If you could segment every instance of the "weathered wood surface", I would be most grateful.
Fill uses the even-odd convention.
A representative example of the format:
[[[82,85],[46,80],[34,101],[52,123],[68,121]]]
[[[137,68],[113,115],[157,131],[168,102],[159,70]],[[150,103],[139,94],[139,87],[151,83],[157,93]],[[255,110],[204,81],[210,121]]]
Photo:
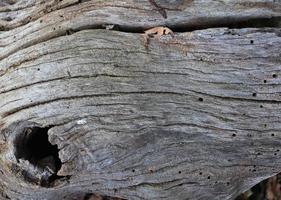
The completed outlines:
[[[18,1],[8,0],[2,0],[0,4],[0,27],[7,30],[15,28],[31,22],[38,23],[39,18],[43,19],[43,25],[37,24],[37,28],[41,28],[60,23],[66,26],[65,21],[70,20],[78,20],[82,24],[77,24],[77,26],[92,24],[92,25],[115,24],[131,28],[141,28],[164,24],[169,25],[173,27],[177,26],[190,25],[197,26],[209,24],[215,21],[215,25],[223,22],[227,23],[258,18],[263,18],[280,17],[280,0],[258,0],[260,1],[252,0],[245,1],[235,0],[144,0],[109,0],[105,1],[97,0],[25,0]],[[70,28],[79,28],[74,26]],[[94,16],[95,20],[92,20]],[[27,27],[31,27],[29,24]]]
[[[147,1],[87,1],[80,3],[73,1],[47,1],[42,4],[38,1],[22,1],[22,8],[17,9],[21,4],[6,5],[10,1],[2,1],[6,6],[0,9],[2,20],[8,17],[16,19],[1,23],[5,31],[0,32],[0,93],[1,141],[0,186],[3,199],[79,199],[90,193],[95,193],[127,199],[231,199],[260,181],[279,172],[281,168],[280,155],[281,136],[280,132],[281,32],[280,28],[240,29],[219,28],[175,34],[147,40],[139,33],[130,33],[108,30],[90,30],[105,24],[116,24],[125,30],[142,29],[157,25],[188,26],[195,22],[202,23],[213,16],[217,21],[223,17],[248,19],[280,16],[280,1],[246,1],[184,1],[180,10],[166,9],[167,15],[166,19]],[[62,165],[57,175],[64,177],[53,181],[51,186],[44,187],[34,181],[44,176],[41,168],[17,157],[25,151],[19,143],[29,127],[48,127],[49,142],[58,145]],[[42,14],[37,11],[48,3],[50,10]],[[33,16],[28,23],[23,20],[27,16]]]
[[[254,19],[268,18],[270,24],[275,22],[281,15],[281,1],[260,0],[262,1],[219,0],[215,1],[211,0],[206,1],[196,0],[175,0],[171,1],[163,0],[155,0],[156,5],[161,6],[161,10],[151,3],[154,0],[117,0],[102,1],[98,0],[87,1],[75,0],[64,0],[60,1],[56,0],[49,1],[41,0],[18,1],[20,3],[3,7],[0,13],[0,26],[5,32],[0,33],[0,59],[4,58],[18,50],[39,42],[45,41],[49,39],[67,34],[70,32],[87,28],[96,28],[111,24],[115,25],[121,29],[132,31],[141,30],[156,26],[163,25],[180,29],[217,26],[233,24]]]

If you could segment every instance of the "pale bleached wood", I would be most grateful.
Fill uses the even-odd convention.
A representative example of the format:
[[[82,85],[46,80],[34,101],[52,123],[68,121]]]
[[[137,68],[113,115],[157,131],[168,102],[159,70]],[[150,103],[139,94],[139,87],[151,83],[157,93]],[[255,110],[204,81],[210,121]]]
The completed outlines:
[[[230,199],[267,177],[271,176],[280,171],[281,164],[278,158],[280,146],[280,50],[281,44],[280,29],[245,29],[239,30],[217,29],[190,32],[173,36],[165,36],[159,39],[150,39],[147,47],[142,35],[105,30],[84,30],[71,35],[50,40],[19,51],[0,61],[1,66],[6,66],[7,70],[0,78],[1,97],[0,113],[6,140],[3,144],[1,168],[5,172],[0,177],[5,184],[5,192],[13,199],[19,197],[27,199],[62,199],[62,196],[71,196],[75,193],[82,195],[90,192],[132,199]],[[47,189],[33,185],[16,177],[10,170],[11,163],[19,165],[15,160],[10,141],[23,132],[23,127],[34,126],[34,122],[38,126],[55,126],[49,130],[49,138],[52,143],[58,145],[60,159],[64,163],[58,174],[72,177],[55,187]]]
[[[0,137],[0,199],[84,199],[86,194],[92,193],[129,199],[231,199],[260,181],[280,172],[280,122],[281,28],[239,29],[218,28],[181,33],[146,40],[142,34],[125,32],[141,32],[147,28],[160,25],[166,25],[176,30],[241,22],[247,20],[280,17],[281,1],[169,1],[154,1],[166,9],[167,19],[148,1],[78,1],[74,0],[50,1],[19,1],[5,0],[0,3],[0,26],[3,30],[0,34]],[[48,132],[50,143],[58,145],[62,167],[57,173],[65,179],[56,180],[49,189],[29,180],[42,175],[42,170],[26,161],[16,159],[16,141],[21,138],[27,127],[50,127]],[[91,29],[104,28],[108,24],[114,24],[120,31]]]
[[[110,0],[106,1],[94,0],[88,1],[68,0],[53,0],[49,1],[41,0],[38,1],[30,0],[25,1],[18,1],[18,3],[2,8],[12,10],[0,13],[0,17],[2,14],[2,21],[0,21],[0,27],[7,31],[0,33],[0,59],[4,58],[18,50],[49,39],[67,34],[81,29],[102,27],[108,24],[116,25],[116,28],[124,29],[128,31],[141,31],[148,28],[163,25],[173,28],[183,28],[181,29],[216,26],[219,26],[248,21],[252,19],[262,19],[266,18],[270,21],[275,21],[272,17],[281,17],[281,1],[260,0],[259,2],[252,0],[248,1],[232,0],[175,0],[171,1],[163,0],[155,0],[156,4],[165,8],[167,18],[164,18],[155,6],[149,2],[153,0]]]

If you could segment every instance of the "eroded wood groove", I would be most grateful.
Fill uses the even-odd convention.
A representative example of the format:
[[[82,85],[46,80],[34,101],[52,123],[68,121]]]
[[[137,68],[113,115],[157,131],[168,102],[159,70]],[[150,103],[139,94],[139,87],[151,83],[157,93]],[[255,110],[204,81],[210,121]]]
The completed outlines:
[[[244,2],[238,1],[188,1],[143,0],[109,1],[89,0],[15,1],[5,0],[0,3],[0,71],[0,124],[0,199],[87,199],[96,194],[106,197],[118,197],[124,199],[232,199],[258,182],[279,172],[281,168],[280,156],[281,146],[280,121],[281,61],[280,57],[281,41],[280,33],[281,5],[279,1]],[[45,130],[46,141],[57,147],[61,168],[54,172],[40,162],[28,162],[29,157],[17,159],[15,138],[26,138],[29,130]],[[174,30],[175,34],[152,38],[146,45],[143,31],[154,26],[167,26]],[[46,171],[57,176],[47,188],[40,185]],[[221,28],[204,29],[219,26],[229,26],[237,29]]]
[[[151,4],[149,1],[131,2],[127,2],[122,5],[115,1],[104,3],[97,1],[88,1],[80,3],[76,0],[70,1],[65,1],[61,2],[67,6],[57,10],[52,7],[53,11],[49,14],[43,14],[48,18],[53,17],[49,20],[39,19],[26,24],[18,24],[18,27],[9,31],[4,31],[0,36],[1,37],[0,44],[8,42],[3,53],[0,48],[0,58],[2,59],[13,53],[19,49],[25,48],[31,45],[68,34],[70,29],[76,31],[92,28],[102,28],[103,25],[110,24],[116,25],[118,29],[127,32],[141,32],[150,27],[162,25],[168,26],[179,31],[184,31],[210,27],[229,26],[233,28],[248,27],[252,24],[259,24],[258,21],[263,21],[260,26],[271,26],[280,27],[280,2],[266,2],[266,7],[267,11],[253,12],[252,16],[248,14],[245,16],[241,15],[240,8],[236,5],[240,2],[234,2],[222,5],[219,1],[204,2],[204,4],[194,8],[192,3],[183,10],[169,10],[172,14],[164,21],[160,18],[154,15],[155,10],[151,9]],[[128,14],[123,21],[112,21],[111,16],[99,16],[99,14],[85,18],[83,22],[79,17],[92,11],[99,12],[100,10],[106,13],[112,13],[112,7],[118,16],[121,13],[127,13],[123,9],[127,10],[129,15],[132,12],[137,12],[136,16],[141,20],[132,21]],[[205,17],[193,15],[190,17],[188,13],[198,9],[198,11],[204,9],[204,7],[215,10],[208,10],[208,13],[212,13],[217,17],[207,16]],[[223,15],[216,15],[217,9],[213,4],[217,4],[223,7],[219,10],[226,10]],[[25,39],[18,36],[23,31],[25,32],[24,36],[29,36]],[[71,26],[73,20],[78,22],[75,27]],[[51,7],[56,5],[56,1],[51,1]],[[89,20],[93,17],[101,18],[99,20]],[[244,5],[243,9],[247,11],[248,7]],[[34,10],[41,8],[34,5]],[[145,13],[139,12],[142,7]],[[165,3],[160,1],[159,7],[161,7],[161,3]],[[232,10],[237,7],[238,11]],[[235,12],[240,13],[235,16]],[[139,21],[144,21],[141,25]],[[231,21],[229,25],[226,22]],[[39,34],[41,39],[37,38]],[[16,36],[16,42],[13,36]],[[7,40],[3,39],[8,36]],[[226,17],[229,15],[234,17]],[[250,5],[255,5],[255,2]],[[136,10],[131,8],[136,7]]]
[[[272,29],[267,32],[263,29],[246,29],[238,30],[215,29],[194,32],[191,38],[189,33],[176,34],[173,39],[169,36],[151,40],[148,51],[146,51],[140,35],[106,30],[90,30],[80,31],[70,36],[78,43],[67,43],[69,38],[63,37],[45,42],[45,46],[61,43],[65,44],[52,52],[45,48],[38,58],[29,62],[33,65],[26,67],[27,62],[19,63],[18,68],[2,74],[1,94],[5,99],[0,110],[7,129],[13,121],[29,119],[37,123],[56,124],[49,132],[51,144],[59,144],[60,158],[63,164],[62,168],[58,173],[63,176],[71,176],[67,185],[62,186],[58,183],[57,189],[49,193],[47,199],[63,193],[67,193],[68,188],[81,187],[95,192],[110,180],[113,184],[112,189],[104,189],[101,194],[129,199],[148,199],[139,189],[145,187],[160,198],[168,198],[178,193],[177,200],[194,194],[200,199],[214,198],[212,199],[232,198],[241,190],[235,185],[247,184],[244,190],[257,182],[243,182],[249,179],[261,180],[278,172],[279,161],[274,158],[280,144],[277,124],[279,120],[278,116],[280,99],[276,96],[269,98],[265,95],[274,95],[280,86],[279,80],[280,66],[277,57],[281,43],[280,37],[275,34],[280,29]],[[243,171],[245,179],[237,179],[232,186],[229,175]],[[193,47],[183,53],[180,47],[173,45],[175,41],[184,45],[192,43]],[[42,76],[26,74],[47,72],[47,68],[58,70],[55,79],[53,73],[46,73]],[[18,88],[9,89],[6,78],[11,78]],[[200,194],[196,193],[198,185],[205,188],[209,193]],[[104,52],[109,52],[110,63],[104,64],[103,59]],[[260,54],[268,50],[269,41],[274,41],[274,48],[270,47],[270,54]],[[232,46],[233,57],[216,60],[224,55],[232,55],[228,48]],[[69,55],[81,48],[86,50],[74,57]],[[40,97],[27,97],[40,88]],[[25,48],[24,52],[31,52],[41,44]],[[65,88],[61,93],[53,94],[47,91],[54,91],[59,87]],[[66,76],[66,71],[61,70],[71,61],[68,67],[71,77]],[[25,81],[16,77],[19,72],[25,74]],[[18,53],[24,61],[28,55],[20,51]],[[270,88],[271,94],[262,93],[264,87]],[[17,195],[13,189],[8,192],[9,197]],[[226,177],[220,178],[222,167],[226,173]],[[256,51],[248,47],[257,45],[260,50]],[[166,152],[171,155],[162,159],[162,152]],[[81,176],[76,180],[73,175],[79,171]],[[99,39],[94,39],[89,44],[89,39],[99,35]],[[202,61],[198,55],[209,56]],[[174,161],[173,151],[179,157]],[[204,87],[210,87],[209,92],[204,91]],[[18,95],[23,98],[13,102]],[[206,154],[210,155],[208,160],[203,158]],[[215,45],[211,45],[213,40],[216,35]],[[145,177],[149,181],[138,181]],[[218,193],[222,186],[224,192]],[[49,64],[55,59],[54,66]],[[105,46],[111,46],[110,52]],[[94,166],[86,169],[82,166]],[[74,38],[85,38],[78,41]],[[149,163],[156,159],[157,163]],[[131,184],[127,179],[134,180]],[[110,88],[106,93],[104,88]],[[243,93],[249,93],[246,98]],[[160,178],[164,173],[166,178]],[[143,165],[144,159],[148,164]],[[267,148],[274,148],[268,152]]]

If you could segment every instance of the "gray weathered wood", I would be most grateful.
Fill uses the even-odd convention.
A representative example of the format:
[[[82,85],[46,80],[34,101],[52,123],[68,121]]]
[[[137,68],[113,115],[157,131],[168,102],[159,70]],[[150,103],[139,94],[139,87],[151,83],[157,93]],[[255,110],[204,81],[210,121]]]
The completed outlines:
[[[4,30],[10,30],[0,33],[0,59],[4,58],[18,50],[27,47],[36,43],[45,41],[52,38],[61,36],[73,31],[88,28],[94,28],[103,26],[109,24],[113,24],[123,29],[133,31],[146,29],[151,27],[163,25],[176,28],[194,28],[203,26],[215,26],[246,21],[253,19],[281,17],[281,1],[262,0],[257,2],[253,0],[248,1],[232,0],[215,0],[174,0],[170,2],[166,0],[155,0],[159,5],[165,8],[167,18],[165,19],[151,3],[149,0],[111,0],[105,1],[95,0],[79,3],[79,0],[64,0],[60,1],[56,0],[49,1],[41,0],[26,0],[4,8],[0,15],[4,16],[0,22],[0,26]]]
[[[18,20],[4,23],[5,31],[0,33],[0,116],[1,121],[0,154],[0,189],[3,199],[79,199],[90,193],[129,199],[232,199],[237,195],[264,179],[280,172],[281,164],[279,160],[281,140],[280,126],[281,28],[251,28],[237,29],[217,28],[174,34],[146,40],[143,34],[109,30],[90,30],[104,24],[116,24],[129,30],[167,24],[172,26],[191,25],[195,19],[204,21],[213,16],[217,20],[228,16],[232,19],[240,17],[246,19],[254,17],[272,17],[280,15],[280,2],[263,1],[259,3],[235,1],[184,1],[182,11],[167,9],[167,20],[146,1],[87,1],[80,3],[73,1],[47,1],[51,8],[61,9],[47,14],[33,15],[40,7],[40,0],[23,2],[0,8],[3,18],[12,15]],[[30,180],[42,176],[43,172],[32,164],[16,157],[17,146],[15,142],[21,139],[26,129],[33,127],[49,127],[49,141],[59,147],[59,157],[63,165],[57,175],[65,177],[54,181],[50,187],[43,187]],[[20,20],[29,15],[34,16],[29,23]],[[19,12],[7,10],[14,10],[21,5]]]

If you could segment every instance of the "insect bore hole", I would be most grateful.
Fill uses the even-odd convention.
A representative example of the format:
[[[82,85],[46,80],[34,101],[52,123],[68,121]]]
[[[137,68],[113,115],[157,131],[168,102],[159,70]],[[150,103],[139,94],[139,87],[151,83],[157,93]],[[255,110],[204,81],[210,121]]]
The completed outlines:
[[[201,98],[198,98],[198,101],[203,102],[203,98],[199,97]]]

